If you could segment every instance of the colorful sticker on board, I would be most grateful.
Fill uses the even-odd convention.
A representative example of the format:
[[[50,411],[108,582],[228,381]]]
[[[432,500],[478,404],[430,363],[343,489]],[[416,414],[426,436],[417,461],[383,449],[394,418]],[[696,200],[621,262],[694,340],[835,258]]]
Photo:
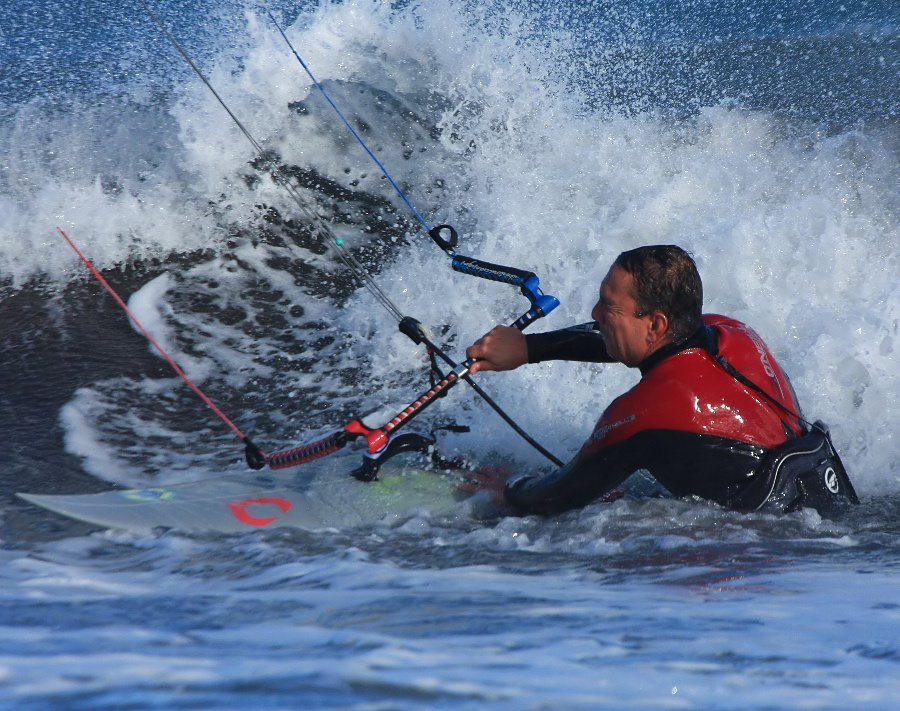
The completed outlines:
[[[130,501],[138,502],[159,501],[168,501],[174,499],[176,495],[175,491],[162,488],[147,488],[149,489],[130,490],[126,490],[119,492],[120,496]]]
[[[263,506],[276,506],[282,513],[286,513],[292,506],[292,502],[282,498],[269,497],[265,498],[249,499],[231,502],[228,505],[236,519],[249,526],[262,527],[269,525],[278,519],[278,516],[258,517],[249,513],[248,507],[252,506],[256,507]]]

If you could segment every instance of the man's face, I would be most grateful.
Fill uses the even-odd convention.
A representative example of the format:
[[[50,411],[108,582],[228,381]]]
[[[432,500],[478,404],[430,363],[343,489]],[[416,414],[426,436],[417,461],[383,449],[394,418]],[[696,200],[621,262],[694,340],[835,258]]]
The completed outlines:
[[[620,267],[613,265],[602,282],[598,300],[591,313],[591,317],[595,320],[606,343],[607,351],[612,358],[630,367],[637,367],[659,344],[651,332],[651,316],[639,313],[637,303],[633,296],[633,276]]]

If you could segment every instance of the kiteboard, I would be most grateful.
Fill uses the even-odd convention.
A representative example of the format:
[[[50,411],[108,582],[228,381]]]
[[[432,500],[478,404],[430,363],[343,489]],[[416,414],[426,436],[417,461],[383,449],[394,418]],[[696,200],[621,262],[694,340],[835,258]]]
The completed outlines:
[[[19,497],[30,503],[64,516],[104,528],[134,530],[165,528],[188,532],[213,532],[232,533],[281,527],[292,527],[310,530],[350,527],[378,522],[393,516],[421,511],[435,516],[451,512],[467,495],[457,490],[458,474],[424,469],[396,460],[384,464],[374,481],[362,483],[348,474],[358,462],[358,455],[330,457],[311,466],[287,471],[232,476],[164,486],[114,490],[95,494],[51,495],[19,493]]]

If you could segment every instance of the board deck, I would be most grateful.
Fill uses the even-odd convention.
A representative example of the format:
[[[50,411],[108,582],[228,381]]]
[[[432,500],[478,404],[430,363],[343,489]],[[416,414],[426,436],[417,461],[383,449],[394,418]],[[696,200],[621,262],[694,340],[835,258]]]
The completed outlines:
[[[330,457],[326,464],[315,467],[301,467],[290,471],[240,475],[144,489],[123,489],[88,495],[46,495],[19,493],[19,497],[33,504],[70,518],[107,528],[145,530],[163,527],[189,532],[210,531],[229,533],[286,526],[306,529],[341,528],[376,522],[387,516],[421,509],[436,514],[448,511],[467,496],[455,489],[456,479],[450,475],[389,462],[382,469],[376,482],[362,483],[348,474],[359,462],[359,457]]]

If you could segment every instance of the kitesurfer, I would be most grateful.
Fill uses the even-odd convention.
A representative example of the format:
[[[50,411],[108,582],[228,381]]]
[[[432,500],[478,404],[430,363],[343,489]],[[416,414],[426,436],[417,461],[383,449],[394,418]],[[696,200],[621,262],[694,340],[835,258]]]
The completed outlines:
[[[548,474],[510,478],[491,470],[477,473],[469,487],[502,490],[506,502],[521,513],[552,514],[585,505],[613,491],[637,470],[646,470],[675,497],[698,496],[732,509],[790,511],[805,505],[825,512],[858,499],[823,424],[811,424],[804,418],[789,380],[761,338],[747,325],[726,316],[702,314],[703,285],[692,256],[678,246],[644,246],[620,254],[602,281],[592,323],[552,332],[526,335],[517,329],[499,325],[468,348],[467,357],[476,359],[469,372],[513,369],[525,364],[557,359],[603,363],[618,362],[640,370],[641,382],[607,406],[586,442],[570,463]]]

